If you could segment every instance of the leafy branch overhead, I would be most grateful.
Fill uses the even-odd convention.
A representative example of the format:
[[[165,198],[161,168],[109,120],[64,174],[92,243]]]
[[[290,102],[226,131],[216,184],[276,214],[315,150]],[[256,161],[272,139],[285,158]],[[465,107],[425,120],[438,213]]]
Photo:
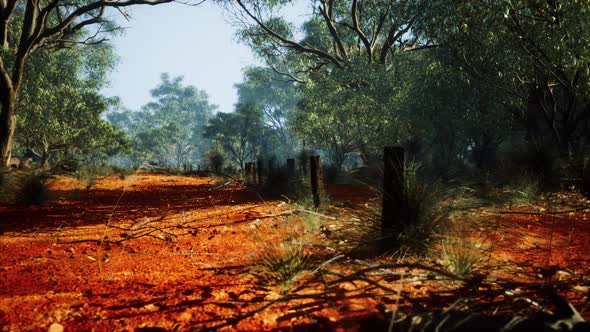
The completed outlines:
[[[243,27],[242,38],[264,58],[275,64],[286,61],[291,57],[290,52],[305,56],[304,66],[301,70],[320,67],[329,64],[341,69],[348,67],[357,59],[362,58],[368,63],[388,64],[397,50],[409,50],[435,46],[432,40],[424,37],[418,23],[425,18],[423,13],[424,1],[392,1],[380,2],[356,0],[344,2],[329,0],[316,1],[310,18],[302,28],[305,37],[298,39],[298,33],[290,24],[275,14],[279,6],[273,1],[250,1],[236,0],[233,4],[235,16]]]

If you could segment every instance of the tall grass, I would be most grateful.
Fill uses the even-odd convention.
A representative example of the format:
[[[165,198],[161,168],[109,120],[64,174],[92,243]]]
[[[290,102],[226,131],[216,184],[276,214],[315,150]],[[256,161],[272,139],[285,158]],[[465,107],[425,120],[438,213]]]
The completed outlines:
[[[439,181],[428,181],[421,173],[421,164],[409,161],[404,167],[404,174],[402,186],[403,191],[401,208],[398,212],[400,225],[383,236],[388,237],[387,244],[387,249],[394,249],[402,252],[425,253],[432,241],[436,232],[441,226],[453,209],[452,204],[452,190]]]
[[[487,249],[484,243],[469,238],[464,234],[457,235],[447,235],[442,237],[440,245],[440,259],[443,265],[451,272],[459,276],[465,277],[476,271],[479,263],[483,262],[487,256],[486,253]]]
[[[516,178],[507,185],[506,189],[511,195],[511,199],[514,203],[521,204],[532,204],[536,200],[537,200],[542,190],[542,184],[541,180],[537,177],[528,173],[524,173],[524,174]]]
[[[272,284],[277,284],[282,291],[287,291],[298,279],[302,273],[313,268],[313,259],[311,254],[307,252],[302,240],[293,240],[281,244],[277,246],[273,245],[265,245],[260,252],[258,258],[258,262],[255,268],[255,273],[262,279]]]

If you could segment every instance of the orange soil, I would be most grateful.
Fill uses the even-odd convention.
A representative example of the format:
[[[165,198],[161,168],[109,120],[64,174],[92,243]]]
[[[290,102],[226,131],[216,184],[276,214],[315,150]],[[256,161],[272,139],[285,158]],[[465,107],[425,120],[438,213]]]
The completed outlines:
[[[404,273],[413,275],[402,285],[396,283],[401,277],[376,275],[367,280],[338,283],[327,291],[323,282],[302,278],[286,295],[299,298],[286,299],[280,289],[257,278],[254,267],[259,260],[262,246],[279,246],[294,231],[302,232],[301,214],[292,214],[293,207],[278,200],[263,201],[256,193],[236,184],[222,186],[208,178],[149,175],[136,175],[123,180],[112,178],[100,179],[88,190],[82,182],[60,177],[51,183],[53,200],[43,206],[26,208],[11,204],[0,206],[0,331],[43,331],[53,323],[61,323],[67,331],[86,330],[108,331],[154,329],[181,331],[222,325],[229,330],[252,331],[295,328],[302,329],[362,330],[364,318],[382,316],[386,309],[398,308],[405,313],[444,308],[464,297],[485,312],[535,311],[549,302],[543,299],[542,284],[557,285],[560,293],[568,297],[587,319],[590,311],[587,299],[590,271],[590,226],[588,214],[578,212],[555,218],[537,215],[490,214],[482,210],[486,220],[470,231],[470,237],[491,247],[484,273],[488,272],[485,282],[468,285],[433,279],[431,275],[404,268]],[[324,261],[352,248],[355,238],[363,239],[363,205],[373,196],[369,190],[355,186],[327,186],[336,207],[323,213],[329,217],[320,219],[324,227],[310,231],[306,239],[316,260]],[[349,274],[365,267],[366,262],[350,255],[331,263],[331,270]],[[371,280],[396,291],[392,293],[374,285]],[[389,258],[383,257],[371,263],[387,263]],[[554,267],[552,271],[543,271],[546,266]],[[253,312],[265,304],[270,307]]]

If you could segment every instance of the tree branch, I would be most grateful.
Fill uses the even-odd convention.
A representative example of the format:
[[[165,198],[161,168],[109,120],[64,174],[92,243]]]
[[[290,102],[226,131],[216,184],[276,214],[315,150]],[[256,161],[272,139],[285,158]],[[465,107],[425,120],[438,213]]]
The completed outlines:
[[[358,4],[358,0],[353,0],[351,8],[351,16],[353,24],[353,29],[357,34],[361,41],[364,45],[367,51],[368,62],[371,63],[373,60],[373,46],[364,33],[360,28],[358,14],[359,16]]]
[[[8,40],[8,26],[11,17],[14,11],[17,1],[18,0],[0,0],[0,47],[5,48],[5,49],[9,47]]]
[[[242,9],[246,14],[249,17],[253,20],[265,31],[273,37],[285,44],[285,48],[286,47],[292,48],[302,53],[310,53],[327,60],[335,65],[340,68],[343,68],[342,60],[324,51],[312,47],[308,47],[296,42],[286,38],[280,35],[271,29],[261,20],[257,17],[244,5],[243,0],[236,0],[237,3]]]
[[[348,63],[348,56],[347,52],[337,31],[333,23],[333,0],[322,0],[322,5],[318,8],[323,16],[329,31],[337,46],[338,51],[344,62]]]

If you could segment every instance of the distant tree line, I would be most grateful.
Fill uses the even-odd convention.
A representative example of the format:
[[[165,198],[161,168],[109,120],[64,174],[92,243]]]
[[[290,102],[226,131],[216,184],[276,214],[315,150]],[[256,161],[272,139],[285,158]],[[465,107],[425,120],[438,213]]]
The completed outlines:
[[[311,150],[321,153],[334,170],[357,165],[379,165],[384,145],[403,145],[410,159],[420,160],[441,174],[465,164],[476,170],[490,170],[513,161],[535,170],[586,164],[590,135],[590,4],[586,1],[563,2],[514,0],[496,1],[421,1],[309,0],[309,15],[300,27],[283,19],[280,14],[291,1],[219,1],[239,24],[239,39],[250,47],[266,65],[245,68],[243,82],[236,85],[239,97],[234,110],[219,110],[209,102],[206,93],[192,86],[184,86],[181,78],[163,74],[160,84],[152,91],[152,101],[137,111],[126,110],[98,93],[114,58],[108,44],[72,47],[59,51],[40,51],[29,57],[18,105],[17,147],[21,154],[34,154],[44,160],[66,158],[68,154],[84,151],[90,160],[113,158],[118,162],[133,165],[148,160],[177,167],[187,163],[206,165],[211,156],[241,170],[245,162],[260,158],[287,158]]]

